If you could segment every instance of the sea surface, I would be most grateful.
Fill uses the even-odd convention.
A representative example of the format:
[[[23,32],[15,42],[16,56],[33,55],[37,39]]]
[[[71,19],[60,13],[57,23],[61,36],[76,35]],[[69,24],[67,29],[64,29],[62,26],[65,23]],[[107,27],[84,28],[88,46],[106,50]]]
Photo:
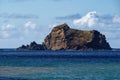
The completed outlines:
[[[120,80],[120,52],[119,50],[105,51],[20,51],[4,49],[1,49],[0,52],[0,80]]]

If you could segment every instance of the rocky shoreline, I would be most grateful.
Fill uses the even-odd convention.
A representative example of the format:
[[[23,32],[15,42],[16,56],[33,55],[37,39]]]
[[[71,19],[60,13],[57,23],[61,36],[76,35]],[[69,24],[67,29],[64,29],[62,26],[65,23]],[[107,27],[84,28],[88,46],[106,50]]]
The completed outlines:
[[[99,31],[93,30],[88,30],[90,31],[84,30],[79,30],[70,28],[67,24],[63,24],[59,25],[53,28],[51,32],[48,34],[44,40],[43,44],[38,44],[34,41],[29,44],[31,45],[22,45],[22,46],[17,48],[17,50],[110,50],[112,49],[109,44],[106,40],[106,39],[105,35],[101,34]]]

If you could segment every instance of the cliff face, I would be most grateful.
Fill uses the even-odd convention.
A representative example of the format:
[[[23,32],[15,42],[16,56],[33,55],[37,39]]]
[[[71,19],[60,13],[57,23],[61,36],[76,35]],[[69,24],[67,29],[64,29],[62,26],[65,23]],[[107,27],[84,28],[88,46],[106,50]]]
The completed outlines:
[[[59,25],[53,28],[50,34],[48,35],[47,36],[44,41],[44,43],[47,49],[52,50],[103,50],[101,49],[106,50],[106,49],[108,50],[112,49],[111,48],[107,41],[106,40],[105,36],[99,32],[95,30],[88,31],[80,30],[72,29],[66,24],[61,24],[63,25]]]

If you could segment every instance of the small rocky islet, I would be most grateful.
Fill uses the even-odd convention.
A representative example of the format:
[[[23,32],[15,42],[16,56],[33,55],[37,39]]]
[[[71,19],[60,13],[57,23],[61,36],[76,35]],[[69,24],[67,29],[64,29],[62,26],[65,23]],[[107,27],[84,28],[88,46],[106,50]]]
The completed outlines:
[[[51,32],[48,34],[44,40],[45,41],[41,44],[38,44],[34,41],[29,44],[31,45],[22,45],[22,46],[17,48],[17,50],[110,50],[112,49],[109,44],[106,40],[106,39],[105,35],[101,34],[99,31],[95,30],[79,30],[70,28],[67,24],[64,23],[64,24],[59,25],[53,28]]]

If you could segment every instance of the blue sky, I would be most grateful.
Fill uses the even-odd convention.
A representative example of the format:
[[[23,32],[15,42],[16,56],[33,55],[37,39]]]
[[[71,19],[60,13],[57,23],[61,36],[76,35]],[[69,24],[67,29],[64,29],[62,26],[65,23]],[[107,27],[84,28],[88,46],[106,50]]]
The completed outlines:
[[[107,40],[113,48],[119,48],[120,46],[120,35],[120,5],[119,7],[120,0],[0,0],[0,48],[15,48],[23,44],[28,44],[33,41],[35,41],[38,43],[42,43],[47,34],[51,31],[52,27],[57,25],[59,24],[66,23],[71,27],[77,29],[81,29],[90,30],[95,29],[106,35]]]

